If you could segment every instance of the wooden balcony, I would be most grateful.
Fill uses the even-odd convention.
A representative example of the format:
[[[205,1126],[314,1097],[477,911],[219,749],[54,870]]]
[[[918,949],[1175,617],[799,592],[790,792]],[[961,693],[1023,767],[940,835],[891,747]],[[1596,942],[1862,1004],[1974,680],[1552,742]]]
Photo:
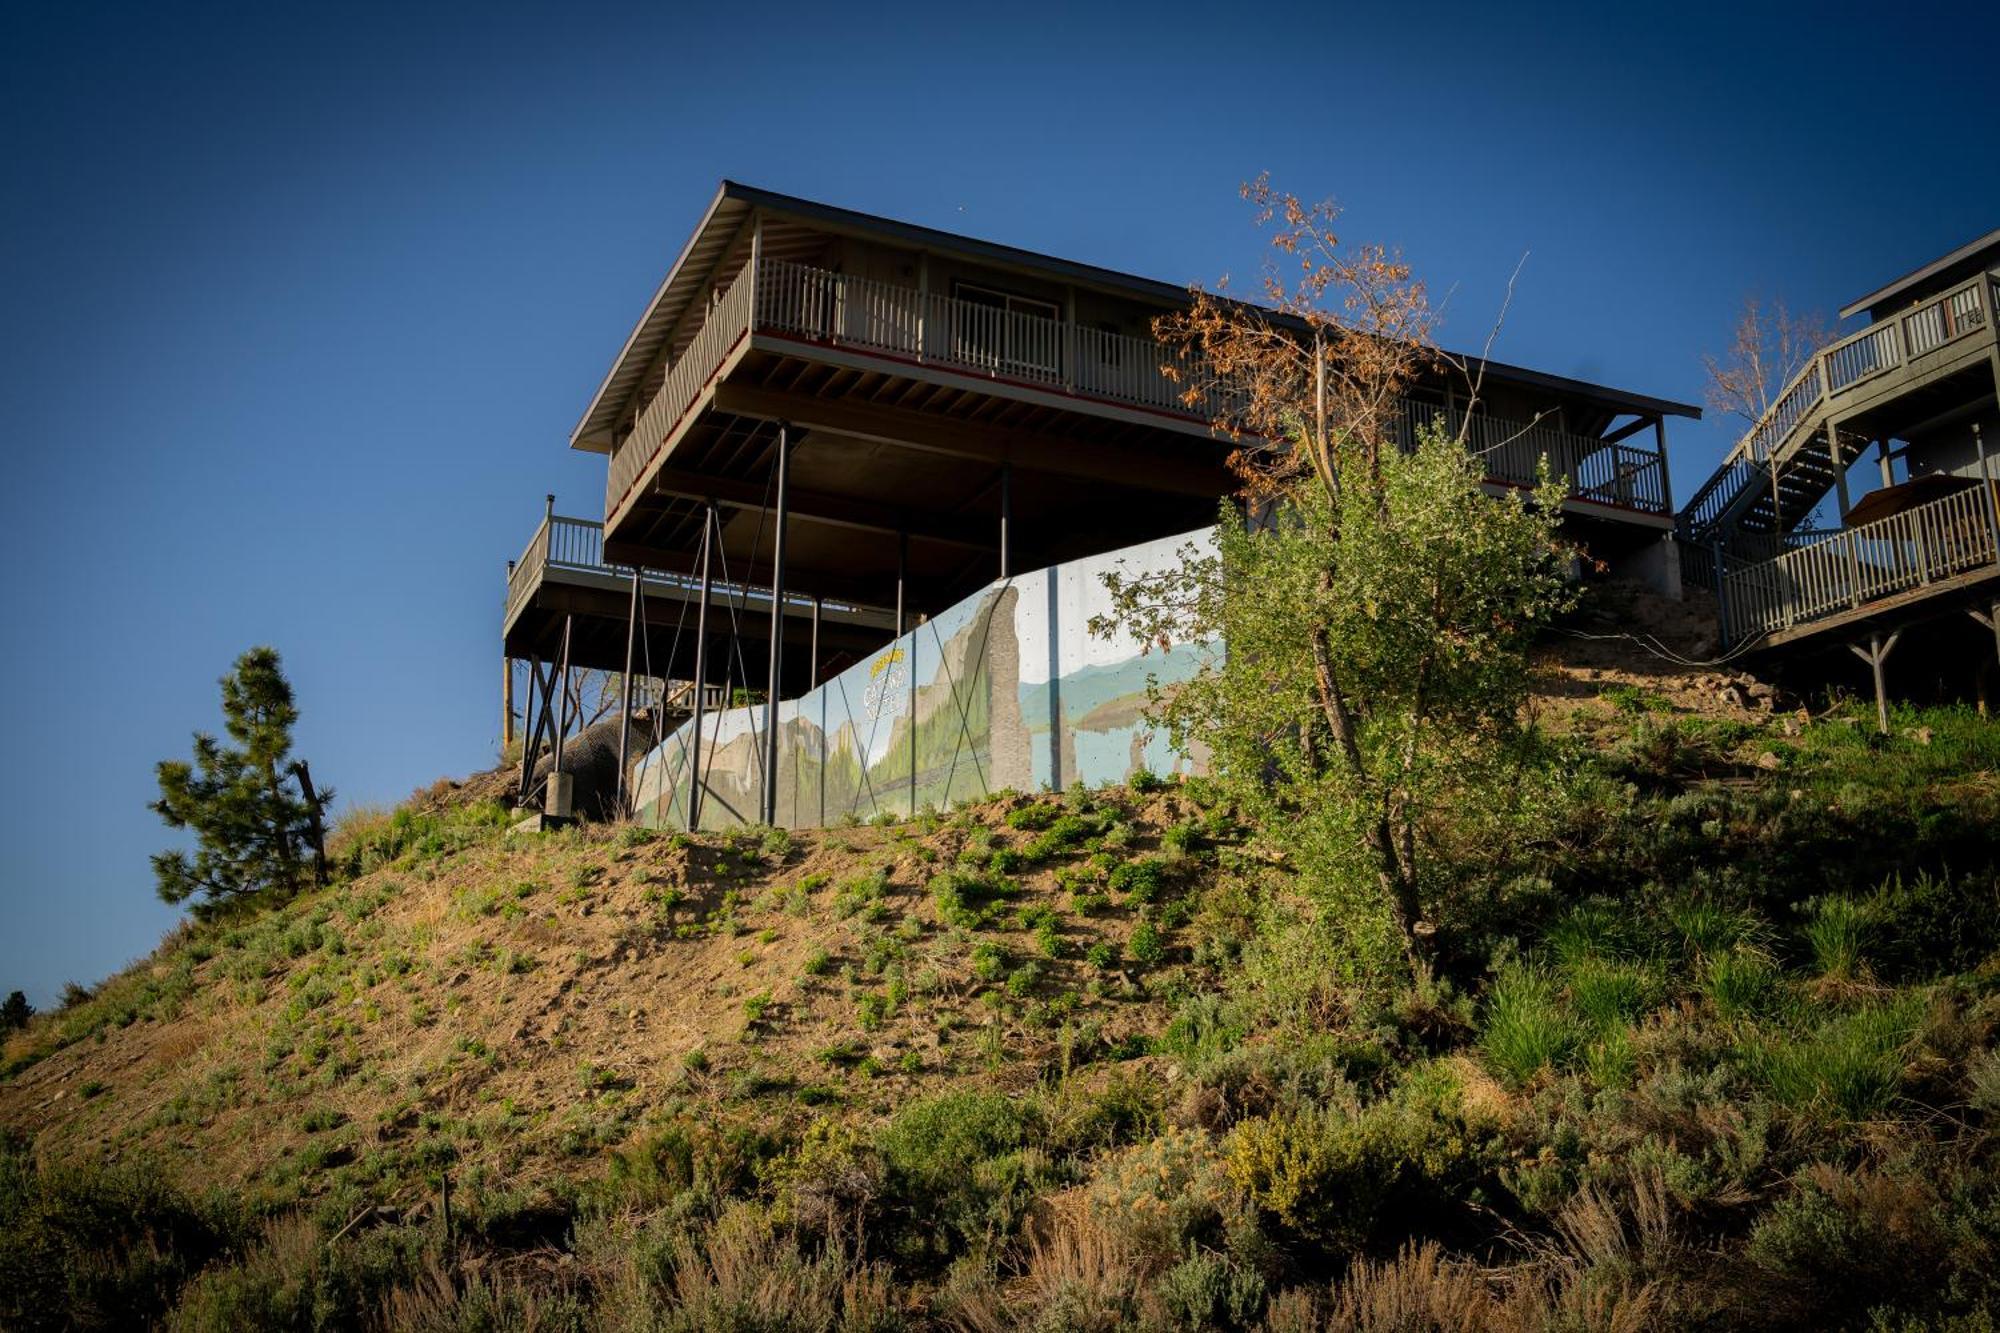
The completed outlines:
[[[1670,521],[1672,509],[1666,461],[1658,448],[1571,433],[1541,421],[1520,421],[1474,413],[1468,424],[1464,413],[1410,400],[1404,404],[1403,428],[1407,445],[1419,427],[1435,424],[1452,436],[1464,431],[1468,447],[1483,461],[1489,487],[1530,487],[1538,484],[1545,459],[1551,475],[1568,484],[1570,509],[1581,512],[1610,508]]]
[[[503,626],[503,651],[508,658],[561,662],[567,638],[569,664],[580,669],[623,671],[633,599],[632,569],[605,561],[601,525],[593,521],[548,514],[509,571]],[[784,611],[786,687],[802,691],[894,637],[893,611],[788,597]],[[647,570],[640,584],[641,629],[633,646],[634,670],[669,682],[693,679],[699,578]],[[763,680],[767,670],[771,599],[769,592],[716,576],[711,591],[707,680]]]
[[[1724,574],[1720,598],[1725,637],[1732,644],[1759,637],[1762,647],[1775,647],[1812,635],[1905,613],[1928,602],[1945,608],[1968,593],[2000,585],[2000,490],[1989,482],[1870,523],[1817,535],[1783,554]]]
[[[1156,342],[792,263],[765,258],[748,262],[737,273],[612,456],[606,490],[606,521],[614,531],[692,418],[714,400],[717,388],[739,361],[754,350],[838,362],[860,358],[892,372],[899,366],[941,386],[1203,436],[1220,405],[1203,395],[1187,403],[1182,382],[1162,373],[1178,359]]]

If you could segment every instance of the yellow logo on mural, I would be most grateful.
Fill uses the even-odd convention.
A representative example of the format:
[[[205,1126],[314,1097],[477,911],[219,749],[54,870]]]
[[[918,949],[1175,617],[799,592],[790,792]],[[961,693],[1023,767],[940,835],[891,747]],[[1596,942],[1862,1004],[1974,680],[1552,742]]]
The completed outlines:
[[[905,656],[905,651],[899,648],[890,651],[874,661],[870,667],[870,677],[872,681],[892,666],[904,660]]]

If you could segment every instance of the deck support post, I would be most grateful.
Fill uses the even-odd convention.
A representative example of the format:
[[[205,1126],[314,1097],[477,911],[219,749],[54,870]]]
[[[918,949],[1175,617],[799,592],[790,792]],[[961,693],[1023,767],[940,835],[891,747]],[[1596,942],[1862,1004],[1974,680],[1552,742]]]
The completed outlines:
[[[808,679],[812,688],[817,691],[819,684],[819,642],[823,599],[816,594],[812,599]],[[817,826],[825,827],[826,762],[826,695],[821,691],[820,742],[821,752],[818,767],[818,809]]]
[[[1732,639],[1725,582],[1726,573],[1724,547],[1726,538],[1719,531],[1714,535],[1712,547],[1714,588],[1716,597],[1721,646],[1728,647]]]
[[[1989,534],[1993,540],[1996,564],[2000,564],[2000,494],[1996,494],[1992,474],[1980,424],[1975,421],[1972,425],[1975,448],[1985,502],[1983,506],[1987,519]]]
[[[911,632],[904,668],[909,681],[909,711],[907,732],[909,744],[909,816],[914,819],[916,808],[917,737],[915,658],[915,634]],[[899,642],[906,630],[906,590],[908,574],[908,533],[902,531],[898,536],[898,554],[896,588],[896,632]]]
[[[1012,462],[1004,462],[1001,468],[1000,483],[999,577],[1003,582],[1012,576],[1011,546],[1012,532]]]
[[[1876,699],[1879,734],[1887,735],[1889,731],[1884,664],[1896,645],[1901,631],[1897,630],[1884,639],[1879,631],[1871,632],[1867,650],[1856,644],[1849,644],[1850,651],[1871,666]]]
[[[557,683],[559,705],[553,747],[553,776],[560,777],[563,771],[563,748],[570,716],[572,675],[571,666],[571,644],[573,628],[573,615],[565,614],[561,646],[560,665]]]
[[[1982,717],[1988,715],[1988,702],[1984,688],[1989,670],[2000,668],[2000,597],[1996,597],[1985,613],[1973,607],[1967,609],[1968,616],[1992,633],[1994,638],[1995,661],[1980,669],[1975,678],[1978,695],[1979,712]]]
[[[537,685],[540,679],[540,663],[538,658],[530,657],[527,661],[529,673],[523,723],[523,747],[520,776],[517,784],[516,799],[517,807],[525,802],[531,778],[540,730],[535,712]]]
[[[1881,477],[1881,484],[1885,488],[1894,484],[1894,471],[1888,437],[1885,435],[1875,440]]]
[[[503,750],[513,744],[515,737],[514,714],[515,710],[514,689],[514,670],[515,662],[512,656],[503,656],[503,680],[502,685],[503,729],[502,734]]]
[[[633,687],[632,683],[637,630],[639,624],[642,569],[635,564],[632,572],[631,591],[628,609],[628,631],[621,685],[621,715],[618,752],[618,768],[615,789],[615,806],[616,818],[623,820],[629,813],[627,788]]]
[[[790,434],[787,423],[778,423],[776,454],[776,508],[773,545],[767,694],[764,708],[765,720],[762,807],[762,822],[774,826],[778,823],[778,793],[777,768],[779,753],[778,711],[782,680],[782,667],[786,542],[787,536]]]
[[[1668,457],[1666,431],[1663,414],[1656,414],[1653,419],[1653,431],[1655,437],[1659,471],[1661,495],[1664,512],[1670,516],[1675,513]]]
[[[707,641],[707,621],[712,589],[711,552],[715,511],[714,503],[708,502],[703,509],[700,567],[700,592],[698,604],[694,663],[692,713],[687,751],[689,757],[688,790],[686,810],[687,832],[698,831],[702,785],[701,774],[702,729],[706,687]]]

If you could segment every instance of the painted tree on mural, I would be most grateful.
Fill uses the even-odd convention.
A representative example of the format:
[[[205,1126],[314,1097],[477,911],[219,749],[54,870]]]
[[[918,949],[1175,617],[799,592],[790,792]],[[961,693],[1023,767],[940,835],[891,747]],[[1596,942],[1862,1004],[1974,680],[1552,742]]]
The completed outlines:
[[[1189,312],[1161,320],[1156,332],[1233,393],[1230,415],[1216,424],[1235,438],[1244,505],[1225,508],[1212,556],[1197,553],[1166,574],[1108,580],[1116,610],[1096,628],[1128,630],[1153,643],[1222,640],[1227,656],[1156,705],[1179,743],[1209,746],[1217,776],[1273,834],[1319,894],[1362,937],[1388,944],[1419,975],[1428,972],[1436,906],[1450,886],[1455,848],[1525,814],[1530,785],[1513,780],[1524,742],[1517,723],[1528,679],[1526,649],[1535,630],[1568,603],[1567,553],[1555,531],[1563,490],[1547,477],[1532,496],[1487,497],[1480,463],[1459,438],[1404,430],[1398,405],[1415,377],[1436,367],[1461,377],[1467,400],[1477,400],[1478,373],[1436,351],[1425,290],[1399,258],[1379,246],[1343,247],[1333,204],[1310,205],[1259,180],[1244,188],[1276,252],[1261,308],[1197,290]]]

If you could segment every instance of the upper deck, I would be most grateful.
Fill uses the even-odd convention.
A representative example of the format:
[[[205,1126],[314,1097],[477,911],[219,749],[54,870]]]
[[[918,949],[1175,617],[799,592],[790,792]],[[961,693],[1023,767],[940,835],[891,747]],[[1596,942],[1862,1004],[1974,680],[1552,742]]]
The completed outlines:
[[[782,430],[789,464],[787,586],[833,599],[888,605],[900,585],[908,611],[921,615],[950,605],[1002,569],[1043,566],[1205,525],[1236,483],[1226,464],[1233,445],[1211,428],[1227,407],[1196,366],[1152,337],[1153,319],[1186,304],[1185,290],[1114,272],[726,184],[573,433],[572,446],[608,454],[604,533],[609,560],[689,574],[710,503],[722,510],[721,547],[749,583],[769,581],[778,441]],[[1572,510],[1612,534],[1629,529],[1652,541],[1673,512],[1664,454],[1664,417],[1696,414],[1686,406],[1493,363],[1467,433],[1496,487],[1533,484],[1542,458],[1571,483]],[[1462,422],[1465,403],[1441,382],[1417,394],[1406,418]]]

